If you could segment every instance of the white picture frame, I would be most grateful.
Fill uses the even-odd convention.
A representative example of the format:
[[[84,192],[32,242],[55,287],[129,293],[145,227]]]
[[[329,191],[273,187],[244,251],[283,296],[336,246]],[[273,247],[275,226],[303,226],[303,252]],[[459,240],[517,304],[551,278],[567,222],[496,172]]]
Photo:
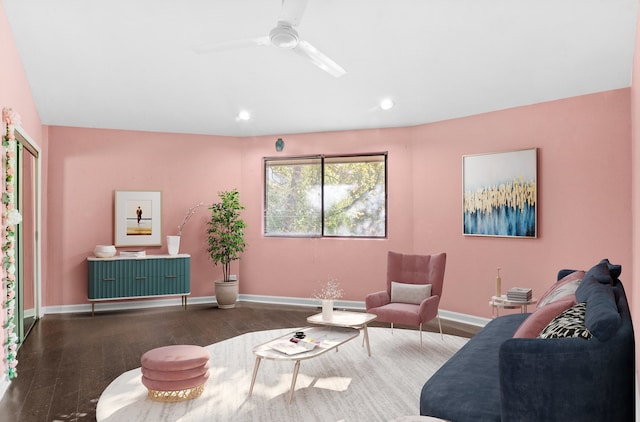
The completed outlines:
[[[114,243],[116,247],[131,246],[162,246],[162,236],[161,232],[162,222],[162,216],[161,191],[115,191],[114,206]]]

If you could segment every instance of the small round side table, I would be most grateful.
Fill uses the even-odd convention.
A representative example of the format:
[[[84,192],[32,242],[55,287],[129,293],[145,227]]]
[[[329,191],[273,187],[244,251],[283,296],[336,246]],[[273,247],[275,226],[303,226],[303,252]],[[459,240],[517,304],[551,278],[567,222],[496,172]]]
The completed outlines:
[[[507,299],[506,295],[500,296],[493,296],[489,302],[489,304],[492,308],[492,314],[493,318],[499,317],[499,309],[520,309],[520,313],[524,313],[528,312],[527,307],[538,302],[537,298],[533,298],[528,301],[511,301]]]

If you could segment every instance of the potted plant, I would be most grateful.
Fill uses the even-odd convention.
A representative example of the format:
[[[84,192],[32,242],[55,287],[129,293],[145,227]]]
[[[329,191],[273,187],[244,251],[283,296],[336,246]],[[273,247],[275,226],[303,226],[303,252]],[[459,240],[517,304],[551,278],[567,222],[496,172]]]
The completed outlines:
[[[231,262],[238,260],[245,247],[244,234],[245,223],[242,219],[240,213],[245,207],[239,203],[239,192],[235,189],[230,191],[218,192],[219,202],[210,205],[211,217],[207,223],[208,245],[208,252],[215,266],[222,264],[223,274],[223,280],[215,280],[215,293],[219,308],[225,309],[235,307],[238,294],[238,281],[236,276],[230,274],[230,268]]]

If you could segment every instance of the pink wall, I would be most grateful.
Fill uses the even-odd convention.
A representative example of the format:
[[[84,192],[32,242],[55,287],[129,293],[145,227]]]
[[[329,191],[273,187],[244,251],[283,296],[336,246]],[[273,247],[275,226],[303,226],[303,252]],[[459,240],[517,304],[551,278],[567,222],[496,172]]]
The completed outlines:
[[[587,269],[604,257],[622,265],[625,284],[631,291],[630,181],[631,177],[630,144],[629,89],[609,92],[523,107],[418,127],[413,130],[413,178],[417,186],[414,192],[414,249],[418,251],[445,250],[448,255],[442,306],[448,310],[483,316],[490,316],[487,300],[495,290],[496,267],[501,267],[503,290],[515,286],[532,287],[535,295],[540,295],[555,279],[558,269],[570,267]],[[461,190],[462,182],[461,159],[462,155],[538,147],[538,239],[466,237],[461,234]]]
[[[50,151],[49,191],[61,200],[49,207],[48,271],[44,298],[46,306],[86,303],[86,259],[96,244],[112,242],[113,190],[163,190],[164,234],[174,230],[188,207],[200,201],[213,202],[218,191],[239,186],[246,212],[248,247],[239,264],[241,293],[308,298],[326,276],[338,277],[346,292],[345,299],[362,301],[367,293],[384,287],[386,250],[423,253],[444,251],[448,253],[443,309],[486,317],[491,316],[487,301],[492,294],[496,266],[502,267],[503,287],[530,286],[539,295],[554,281],[557,270],[563,267],[589,268],[604,256],[623,266],[623,276],[631,281],[631,201],[630,90],[625,89],[409,128],[322,133],[284,136],[286,147],[281,155],[320,154],[389,151],[389,238],[384,240],[263,238],[262,233],[262,157],[276,155],[274,144],[276,137],[232,138],[50,127]],[[528,148],[539,147],[539,239],[467,238],[461,234],[461,156],[467,154]],[[206,211],[199,212],[186,228],[180,250],[192,255],[192,296],[212,296],[212,282],[221,270],[213,268],[206,254],[205,221]],[[164,248],[147,248],[150,253],[166,253]]]
[[[206,136],[57,127],[50,127],[50,151],[49,190],[55,199],[50,206],[47,227],[49,233],[46,259],[52,264],[47,274],[43,298],[44,306],[87,303],[87,257],[92,255],[96,244],[113,244],[114,190],[162,191],[163,247],[144,247],[149,254],[167,254],[165,236],[174,235],[188,208],[200,202],[211,203],[216,199],[217,192],[241,186],[241,140]],[[192,296],[213,296],[214,269],[206,253],[205,220],[208,210],[201,208],[183,230],[180,252],[192,254]]]
[[[363,301],[366,294],[376,288],[382,287],[385,274],[387,249],[410,250],[412,226],[412,185],[410,176],[411,158],[411,139],[406,137],[407,129],[388,129],[341,132],[333,132],[283,136],[285,148],[282,153],[275,153],[274,143],[277,137],[265,137],[250,139],[245,144],[242,167],[243,181],[241,192],[249,203],[246,215],[248,227],[247,240],[248,248],[241,262],[242,280],[241,291],[245,293],[309,298],[320,283],[330,277],[337,278],[345,290],[346,299]],[[262,236],[262,197],[263,187],[262,158],[266,156],[280,156],[310,154],[345,154],[389,151],[388,168],[389,215],[394,216],[388,220],[388,239],[382,240],[352,239],[309,239],[271,238]]]

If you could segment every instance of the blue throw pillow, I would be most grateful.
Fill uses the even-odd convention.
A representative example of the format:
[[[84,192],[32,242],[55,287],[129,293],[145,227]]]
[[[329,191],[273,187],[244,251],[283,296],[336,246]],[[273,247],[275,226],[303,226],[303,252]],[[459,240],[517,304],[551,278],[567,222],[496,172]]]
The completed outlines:
[[[576,300],[579,302],[587,302],[586,308],[585,323],[588,330],[597,338],[601,341],[606,341],[616,332],[621,323],[621,318],[615,300],[608,263],[603,261],[588,271],[580,285],[576,291]]]
[[[612,284],[613,281],[610,272],[608,262],[609,261],[603,260],[598,264],[594,266],[586,273],[584,278],[585,280],[592,277],[596,279],[599,282],[605,284]]]
[[[614,280],[618,279],[621,273],[621,265],[617,264],[611,264],[608,259],[602,259],[599,264],[606,263],[607,266],[611,277],[613,281]]]

